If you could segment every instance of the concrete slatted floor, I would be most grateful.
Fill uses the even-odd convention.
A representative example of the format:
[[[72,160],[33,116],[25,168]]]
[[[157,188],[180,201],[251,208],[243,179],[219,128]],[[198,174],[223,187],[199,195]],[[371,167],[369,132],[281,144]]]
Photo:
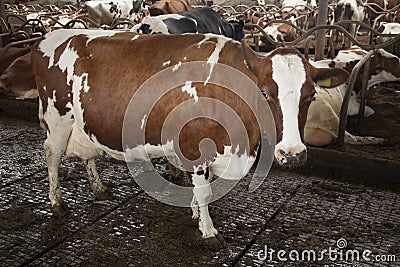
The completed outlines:
[[[387,190],[275,169],[271,171],[267,179],[256,192],[249,194],[246,189],[248,178],[241,182],[227,195],[220,200],[210,205],[210,213],[216,227],[228,243],[227,248],[214,252],[203,246],[197,226],[197,222],[191,219],[191,209],[168,206],[153,199],[137,186],[124,163],[108,158],[97,160],[99,172],[103,180],[113,191],[115,199],[111,201],[94,201],[86,177],[86,172],[81,162],[77,160],[64,158],[60,170],[62,191],[71,211],[69,216],[58,218],[52,216],[48,195],[47,169],[45,164],[43,146],[45,134],[33,123],[0,117],[0,266],[191,266],[195,265],[284,266],[400,266],[400,196],[397,190]],[[287,252],[286,258],[291,250],[301,251],[312,250],[319,252],[329,248],[337,249],[337,240],[345,240],[347,244],[342,250],[371,251],[370,260],[377,255],[395,255],[396,262],[367,261],[361,258],[356,262],[344,258],[331,261],[327,255],[322,260],[309,261],[291,260],[285,261],[278,259],[276,252],[281,249]],[[276,250],[272,258],[261,259],[266,248]],[[136,173],[142,172],[139,165]]]

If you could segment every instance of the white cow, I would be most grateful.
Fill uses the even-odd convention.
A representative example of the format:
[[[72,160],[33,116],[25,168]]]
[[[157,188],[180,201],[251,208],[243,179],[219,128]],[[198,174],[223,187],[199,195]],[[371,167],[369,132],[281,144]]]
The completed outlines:
[[[317,6],[316,0],[308,0],[310,1],[304,0],[284,0],[282,3],[282,12],[289,12],[293,13],[292,8],[293,7],[295,7],[297,11],[302,11],[306,9],[306,6],[313,8],[316,8]]]
[[[400,23],[394,22],[389,23],[385,22],[381,22],[378,27],[377,31],[383,34],[391,34],[395,35],[396,34],[400,34]],[[376,40],[377,43],[380,44],[384,43],[388,41],[394,37],[377,37]]]
[[[337,139],[340,112],[346,85],[342,85],[330,89],[316,88],[317,93],[315,97],[315,101],[310,105],[304,132],[304,139],[306,143],[316,146],[322,146],[329,145]],[[370,68],[370,76],[368,82],[368,89],[381,82],[396,81],[400,81],[400,59],[380,48],[376,55],[372,56]],[[322,67],[336,67],[346,69],[352,69],[356,63],[368,52],[354,46],[347,50],[342,50],[335,59],[315,62],[311,62],[313,66]],[[380,143],[383,139],[372,137],[364,137],[352,135],[346,131],[345,134],[345,143],[354,144],[373,144]],[[348,115],[358,115],[360,105],[357,99],[356,92],[352,92],[349,105]],[[374,110],[366,105],[364,116],[369,116],[374,114]]]

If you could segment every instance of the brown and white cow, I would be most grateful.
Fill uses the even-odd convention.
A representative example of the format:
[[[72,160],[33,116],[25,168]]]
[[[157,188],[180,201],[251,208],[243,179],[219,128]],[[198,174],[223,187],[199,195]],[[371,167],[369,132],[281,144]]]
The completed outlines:
[[[263,28],[264,32],[273,40],[276,42],[289,42],[295,40],[297,31],[296,28],[293,27],[286,23],[272,23]],[[296,21],[294,16],[293,16],[288,19],[286,19],[292,23],[292,24],[296,25]],[[261,37],[261,42],[267,44],[268,42],[265,37]]]
[[[31,62],[31,53],[28,53],[14,60],[4,71],[0,76],[0,94],[9,97],[20,99],[33,99],[38,97],[38,92],[36,88],[35,78],[34,77]]]
[[[187,0],[161,0],[156,2],[148,8],[149,12],[151,16],[156,16],[166,14],[172,14],[180,12],[188,11],[193,10],[193,8],[189,3]]]
[[[340,112],[344,94],[346,90],[346,85],[344,84],[328,90],[321,88],[317,88],[316,100],[310,105],[304,132],[304,139],[306,143],[316,146],[324,146],[332,144],[337,138]],[[394,55],[389,53],[380,48],[375,55],[371,58],[370,67],[370,71],[367,88],[369,88],[381,82],[400,81],[400,59]],[[368,52],[356,46],[350,48],[339,52],[338,56],[331,60],[324,60],[311,63],[315,66],[320,67],[338,67],[351,71],[355,65]],[[382,139],[374,137],[354,136],[346,131],[344,141],[349,144],[364,145],[381,143]],[[350,116],[359,114],[360,103],[357,99],[357,93],[356,91],[351,94],[348,110],[348,115]],[[374,114],[374,110],[366,105],[364,116],[369,116]],[[361,85],[361,71],[357,80],[355,89]]]
[[[221,79],[231,79],[213,71],[217,62],[238,70],[258,84],[259,88],[266,92],[268,102],[274,117],[278,142],[274,149],[275,160],[282,166],[298,166],[306,160],[306,146],[301,141],[308,108],[315,90],[315,81],[329,79],[331,88],[342,83],[348,78],[348,73],[340,69],[315,68],[293,48],[279,48],[264,56],[257,54],[247,45],[222,36],[209,34],[161,35],[139,35],[129,32],[90,30],[83,31],[71,30],[58,30],[48,34],[32,48],[32,61],[40,98],[40,123],[47,131],[47,138],[44,145],[46,153],[50,187],[50,199],[54,211],[63,212],[66,207],[62,199],[58,176],[58,169],[63,153],[81,158],[85,163],[92,189],[98,194],[105,194],[106,188],[100,180],[95,167],[94,158],[105,152],[118,159],[139,159],[146,160],[150,157],[160,157],[168,153],[178,155],[172,144],[178,144],[182,154],[193,161],[200,157],[199,144],[203,139],[212,139],[215,144],[210,157],[201,165],[189,166],[196,203],[192,208],[194,217],[200,217],[199,226],[204,239],[217,241],[217,232],[208,213],[208,204],[211,197],[210,181],[213,175],[228,179],[239,179],[246,175],[255,160],[260,140],[260,130],[255,116],[245,102],[226,88],[206,81],[212,76]],[[224,128],[216,121],[200,117],[189,122],[180,130],[178,125],[174,128],[179,134],[178,140],[162,141],[161,130],[168,115],[176,107],[184,102],[189,105],[175,113],[178,117],[201,107],[197,104],[204,98],[217,100],[226,104],[239,116],[248,134],[248,149],[241,143],[233,143]],[[139,119],[134,132],[146,134],[143,143],[122,147],[123,121],[129,103],[141,85],[152,76],[167,68],[170,80],[179,78],[188,79],[183,87],[179,86],[168,92],[168,96],[161,98],[148,114],[141,111],[141,105],[134,108]],[[191,82],[193,72],[185,73],[181,64],[200,61],[209,76],[205,82]],[[145,103],[167,80],[161,80],[157,86],[144,95],[140,103]],[[241,95],[253,97],[259,93],[258,88],[241,88]],[[148,46],[158,52],[149,57]],[[234,166],[230,166],[230,159],[235,162]],[[224,112],[215,107],[218,114]],[[151,155],[147,155],[146,149],[151,151]]]

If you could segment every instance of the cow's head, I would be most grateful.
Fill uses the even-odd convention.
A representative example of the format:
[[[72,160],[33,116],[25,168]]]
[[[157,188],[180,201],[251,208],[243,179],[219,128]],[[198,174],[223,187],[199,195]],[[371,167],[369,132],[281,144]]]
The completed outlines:
[[[385,82],[398,81],[400,80],[400,59],[396,56],[382,49],[378,49],[375,54],[373,54],[371,58],[370,63],[368,82],[368,88],[379,83]],[[356,64],[363,56],[367,54],[367,51],[355,46],[347,50],[343,50],[339,52],[338,56],[341,55],[341,60],[340,62],[344,69],[346,69],[349,73],[353,69]],[[362,66],[359,72],[357,77],[356,82],[354,89],[357,93],[361,90],[363,78],[364,71]],[[349,60],[346,62],[346,55],[348,55]],[[339,65],[333,64],[337,66]]]
[[[231,25],[233,32],[233,39],[237,41],[239,41],[243,39],[244,35],[244,21],[240,20],[241,21],[234,20],[230,20],[229,23]]]
[[[0,75],[0,94],[9,97],[27,99],[33,99],[38,97],[38,94],[30,58],[31,52],[14,60],[4,72]]]
[[[304,126],[307,118],[307,114],[309,106],[314,97],[316,84],[329,88],[337,86],[345,82],[348,77],[348,73],[344,70],[336,68],[314,68],[296,49],[290,48],[279,48],[270,53],[265,56],[260,55],[252,50],[243,40],[242,42],[244,57],[249,69],[255,74],[260,89],[264,91],[275,120],[277,139],[278,142],[274,153],[276,161],[281,165],[287,167],[295,167],[303,164],[307,158],[306,147],[303,143]]]
[[[336,22],[343,20],[351,20],[353,16],[354,12],[354,8],[350,3],[346,2],[342,2],[338,3],[334,11],[334,17]]]

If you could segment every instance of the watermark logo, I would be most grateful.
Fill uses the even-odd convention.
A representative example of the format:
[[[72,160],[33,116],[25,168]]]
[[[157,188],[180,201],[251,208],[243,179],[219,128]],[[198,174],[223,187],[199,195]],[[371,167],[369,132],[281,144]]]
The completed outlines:
[[[259,134],[261,148],[258,162],[249,185],[249,192],[253,191],[265,180],[273,161],[273,149],[276,143],[274,118],[267,102],[256,85],[247,75],[227,65],[216,63],[211,66],[206,62],[188,62],[175,65],[158,72],[141,84],[130,101],[125,113],[122,138],[125,160],[136,182],[151,196],[162,202],[175,206],[190,207],[193,195],[193,188],[178,185],[167,180],[155,171],[147,171],[137,176],[137,164],[133,161],[140,159],[147,162],[147,168],[153,168],[149,163],[151,158],[166,156],[170,164],[183,171],[192,172],[205,172],[209,169],[214,170],[226,179],[216,178],[211,181],[212,196],[209,203],[221,198],[231,190],[237,183],[241,177],[245,176],[255,161],[255,154],[257,148],[251,147],[255,132]],[[221,133],[225,140],[219,140]],[[224,144],[224,151],[220,150]]]
[[[331,266],[323,263],[328,262],[339,263],[343,266],[361,266],[360,263],[373,262],[396,262],[397,258],[396,255],[375,254],[369,249],[360,250],[356,249],[347,249],[348,244],[347,239],[341,238],[336,241],[336,247],[328,247],[328,249],[317,250],[313,249],[305,249],[301,250],[293,249],[283,250],[285,249],[276,250],[266,245],[265,244],[264,249],[258,251],[257,256],[258,260],[268,262],[310,262],[320,263],[320,266]]]
[[[347,247],[347,241],[343,238],[341,238],[337,240],[336,244],[337,248],[342,249]]]

